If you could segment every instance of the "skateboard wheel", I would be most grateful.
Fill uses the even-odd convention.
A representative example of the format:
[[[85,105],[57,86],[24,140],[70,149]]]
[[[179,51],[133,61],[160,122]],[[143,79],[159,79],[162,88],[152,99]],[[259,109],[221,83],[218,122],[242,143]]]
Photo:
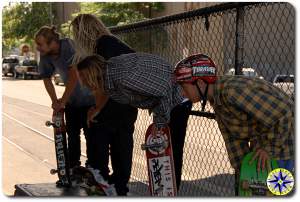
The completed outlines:
[[[246,190],[249,189],[250,185],[249,187],[249,182],[247,180],[243,180],[242,183],[242,189]]]
[[[58,172],[56,169],[51,169],[50,172],[50,174],[54,175],[55,174]]]
[[[56,121],[53,125],[58,128],[61,126],[61,122],[60,121]]]
[[[146,150],[147,148],[145,144],[142,144],[141,147],[142,150]]]
[[[49,127],[52,125],[51,121],[46,121],[45,124],[48,128]]]

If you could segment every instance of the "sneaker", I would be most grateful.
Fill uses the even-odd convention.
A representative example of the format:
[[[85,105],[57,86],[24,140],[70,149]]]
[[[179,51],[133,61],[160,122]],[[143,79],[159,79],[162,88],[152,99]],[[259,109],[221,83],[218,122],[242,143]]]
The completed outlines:
[[[115,188],[113,184],[109,184],[106,180],[105,181],[102,175],[101,175],[99,170],[97,169],[93,169],[92,167],[88,167],[89,170],[93,175],[96,181],[104,191],[105,192],[107,196],[117,196],[117,193]]]

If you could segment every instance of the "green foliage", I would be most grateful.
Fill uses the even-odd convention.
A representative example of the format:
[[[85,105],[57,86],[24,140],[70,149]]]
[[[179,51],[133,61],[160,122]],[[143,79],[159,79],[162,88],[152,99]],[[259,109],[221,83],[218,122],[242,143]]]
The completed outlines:
[[[32,45],[34,35],[42,25],[50,25],[54,15],[51,9],[51,2],[21,2],[19,3],[14,3],[9,6],[4,7],[2,12],[3,16],[3,52],[7,52],[13,48],[18,47],[23,43],[27,43]],[[151,12],[163,10],[163,4],[159,2],[111,2],[85,2],[80,4],[80,12],[72,14],[74,18],[81,13],[87,13],[95,15],[101,19],[107,27],[128,24],[147,19],[151,16]],[[70,34],[69,25],[71,21],[70,21],[61,25],[60,28],[63,35],[69,36]]]
[[[151,12],[155,11],[159,11],[163,10],[163,4],[158,2],[117,2],[119,3],[113,2],[114,3],[107,2],[95,3],[85,2],[80,4],[80,11],[77,13],[73,13],[73,18],[82,13],[92,14],[100,18],[107,27],[128,24],[143,20],[148,19]],[[61,31],[66,35],[70,35],[68,27],[71,21],[68,22],[61,25]]]
[[[3,7],[3,16],[2,20],[3,28],[3,50],[6,52],[14,47],[18,47],[21,43],[25,43],[32,44],[34,35],[38,30],[41,26],[45,25],[50,24],[50,18],[53,17],[49,15],[49,10],[50,6],[49,3],[43,2],[34,2],[32,3],[25,2],[21,3],[15,3],[9,6]]]

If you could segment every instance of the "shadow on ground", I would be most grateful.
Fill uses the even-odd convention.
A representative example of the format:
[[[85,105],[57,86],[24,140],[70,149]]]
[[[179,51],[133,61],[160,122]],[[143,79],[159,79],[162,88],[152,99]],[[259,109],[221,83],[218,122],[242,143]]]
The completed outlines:
[[[217,196],[227,197],[234,196],[234,182],[235,182],[233,174],[219,174],[221,175],[217,175],[206,178],[195,180],[189,181],[185,180],[181,182],[180,192],[179,190],[178,196],[189,197],[193,197],[197,196],[202,197],[219,197]],[[129,183],[129,188],[131,193],[135,196],[150,196],[149,194],[147,182],[143,182],[135,181]]]

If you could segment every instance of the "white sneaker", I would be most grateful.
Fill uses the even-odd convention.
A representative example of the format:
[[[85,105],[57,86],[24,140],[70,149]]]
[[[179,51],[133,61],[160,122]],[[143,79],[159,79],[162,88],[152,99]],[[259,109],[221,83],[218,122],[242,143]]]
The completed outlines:
[[[103,189],[107,196],[117,196],[117,193],[113,184],[112,185],[107,182],[100,173],[101,172],[97,169],[93,169],[92,167],[87,167],[92,173],[94,177],[97,182],[101,187]]]

